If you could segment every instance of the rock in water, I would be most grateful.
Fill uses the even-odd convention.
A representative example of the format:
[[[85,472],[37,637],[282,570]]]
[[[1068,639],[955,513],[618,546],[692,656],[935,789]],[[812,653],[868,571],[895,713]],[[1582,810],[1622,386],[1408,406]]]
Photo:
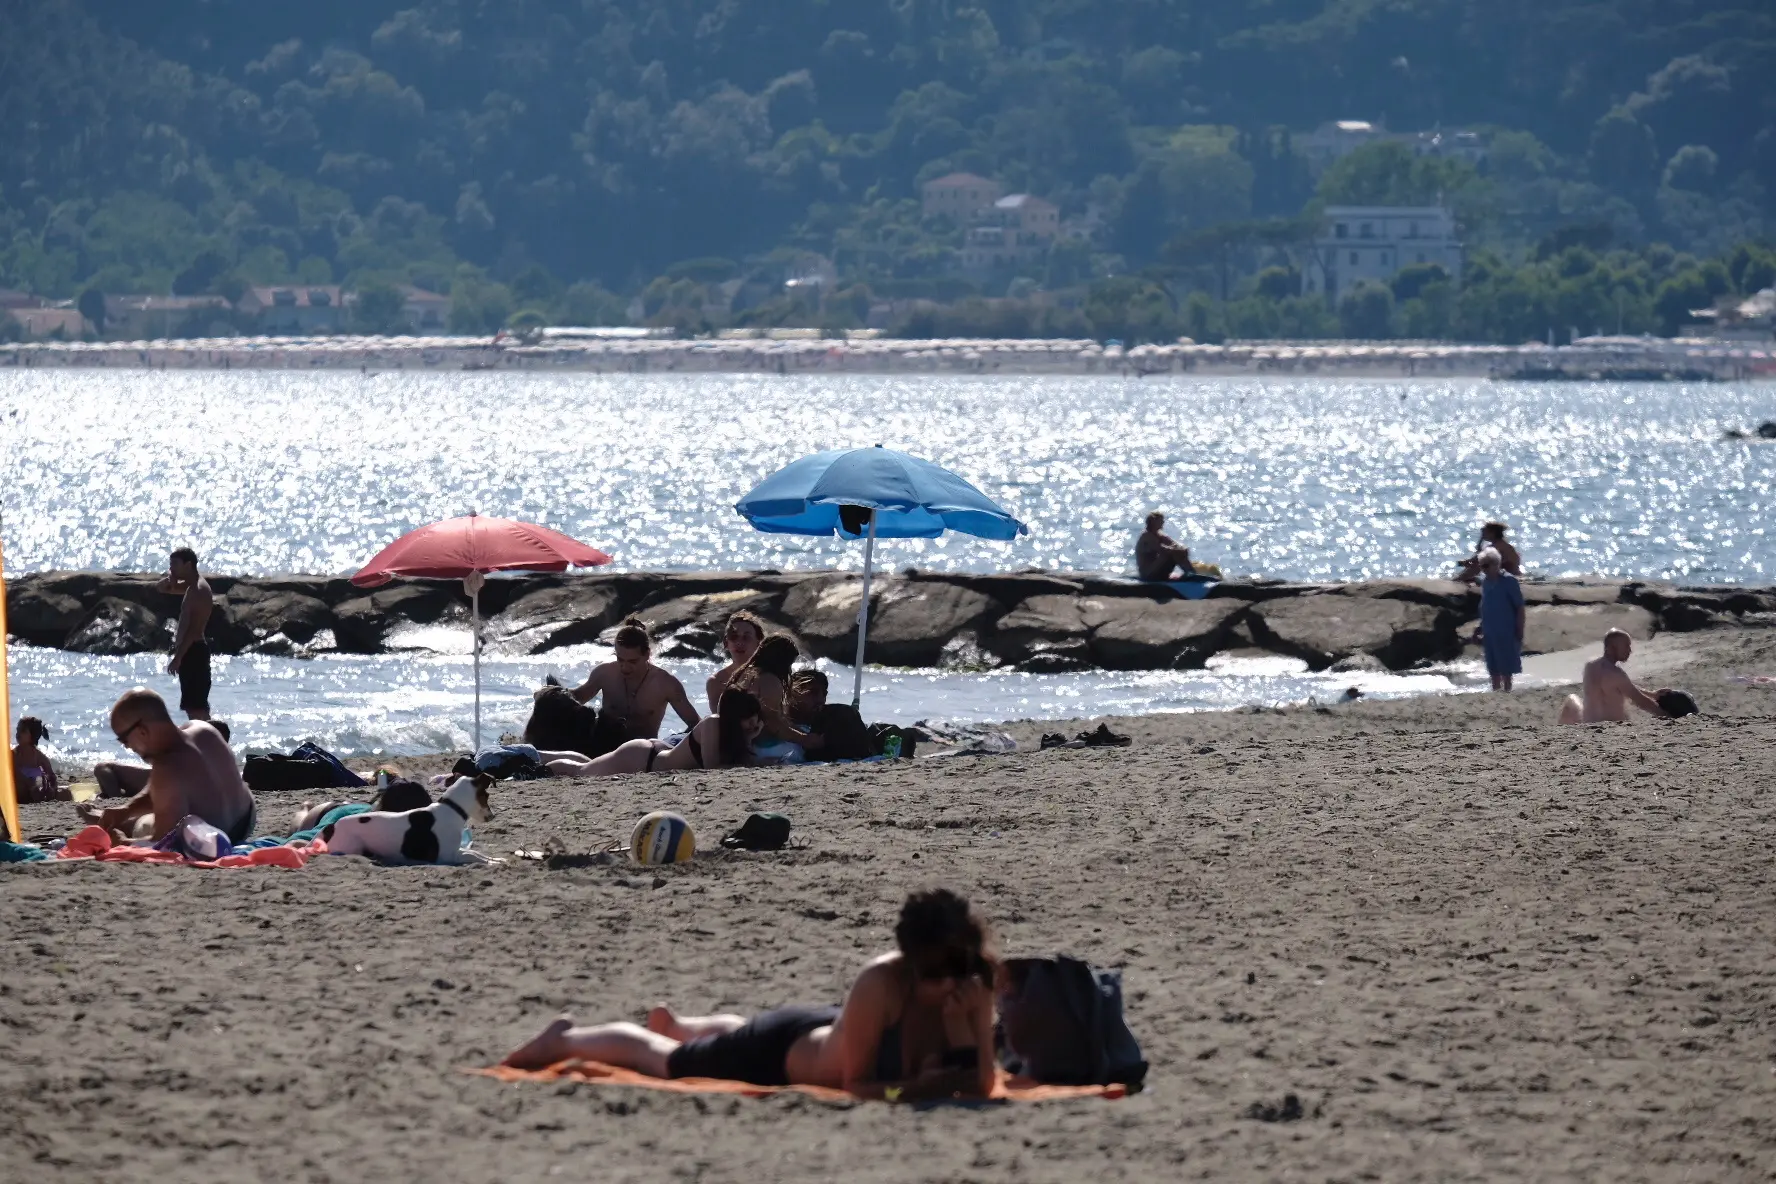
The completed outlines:
[[[91,615],[68,635],[61,648],[73,652],[106,655],[120,655],[169,649],[173,635],[167,622],[150,610],[138,604],[112,597],[105,597],[99,601]]]
[[[1245,603],[1233,600],[1176,600],[1155,602],[1140,598],[1090,599],[1082,603],[1082,619],[1091,630],[1089,651],[1103,668],[1125,670],[1199,668],[1225,644],[1232,624],[1249,610]]]
[[[1427,659],[1453,656],[1459,651],[1454,629],[1459,618],[1451,612],[1400,600],[1320,594],[1264,602],[1254,607],[1248,619],[1257,642],[1269,649],[1303,659],[1314,670],[1324,670],[1340,658],[1359,653],[1369,653],[1390,669],[1400,670]]]

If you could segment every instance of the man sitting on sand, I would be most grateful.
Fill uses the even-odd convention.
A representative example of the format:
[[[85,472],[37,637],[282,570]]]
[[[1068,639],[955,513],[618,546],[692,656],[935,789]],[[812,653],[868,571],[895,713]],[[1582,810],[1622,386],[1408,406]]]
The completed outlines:
[[[1639,688],[1621,666],[1631,656],[1633,641],[1628,633],[1620,629],[1612,629],[1604,636],[1602,656],[1587,663],[1583,668],[1582,695],[1569,695],[1560,708],[1558,722],[1562,724],[1605,722],[1626,722],[1628,703],[1656,716],[1665,717],[1669,714],[1661,705],[1660,698],[1668,693],[1661,690],[1657,697]]]
[[[1139,536],[1135,548],[1135,562],[1139,578],[1146,581],[1170,581],[1174,569],[1180,569],[1183,576],[1193,575],[1195,571],[1188,548],[1180,545],[1162,531],[1165,521],[1163,513],[1155,511],[1146,516],[1146,530]]]
[[[143,817],[151,818],[148,836],[153,842],[162,839],[191,814],[222,830],[234,844],[249,839],[255,824],[255,804],[226,741],[210,723],[198,720],[181,726],[175,723],[164,700],[152,690],[139,688],[122,695],[111,710],[110,722],[117,741],[149,762],[145,788],[123,805],[101,810],[81,809],[82,817],[130,839]]]

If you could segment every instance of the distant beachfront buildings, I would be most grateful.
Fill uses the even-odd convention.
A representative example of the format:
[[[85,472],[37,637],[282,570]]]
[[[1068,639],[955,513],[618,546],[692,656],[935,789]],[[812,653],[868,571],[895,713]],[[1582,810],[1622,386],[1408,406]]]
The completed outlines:
[[[954,173],[926,182],[921,191],[923,215],[928,218],[944,217],[966,228],[960,262],[963,273],[984,275],[1027,267],[1041,262],[1061,232],[1060,209],[1054,204],[1032,194],[1005,195],[999,182],[967,173]]]
[[[1338,159],[1368,145],[1387,142],[1404,144],[1416,155],[1459,159],[1476,166],[1486,159],[1489,147],[1486,137],[1478,132],[1460,129],[1399,133],[1389,132],[1382,123],[1359,120],[1338,120],[1323,123],[1312,132],[1293,138],[1293,145],[1306,161],[1312,174],[1316,176]]]
[[[291,284],[248,287],[232,303],[222,295],[103,295],[103,324],[97,326],[78,301],[49,301],[21,291],[0,289],[0,319],[10,318],[22,338],[78,340],[94,337],[147,340],[196,335],[226,336],[245,329],[268,335],[327,335],[347,332],[356,293],[335,285]],[[410,332],[421,335],[443,333],[450,309],[450,298],[409,285],[397,286],[403,298],[403,317]]]
[[[1453,212],[1443,207],[1327,206],[1321,231],[1315,241],[1302,279],[1304,292],[1333,300],[1363,281],[1387,283],[1403,269],[1420,263],[1440,266],[1458,286],[1462,270],[1462,246],[1457,236]]]

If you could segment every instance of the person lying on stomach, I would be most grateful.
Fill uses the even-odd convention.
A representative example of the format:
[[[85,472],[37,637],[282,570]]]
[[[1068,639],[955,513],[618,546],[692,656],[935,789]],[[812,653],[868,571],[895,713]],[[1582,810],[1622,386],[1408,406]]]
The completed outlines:
[[[626,1021],[578,1028],[564,1015],[505,1058],[504,1065],[535,1070],[571,1059],[596,1061],[664,1079],[699,1077],[743,1081],[763,1086],[810,1085],[842,1089],[859,1097],[909,1101],[990,1094],[994,1082],[993,981],[998,967],[984,923],[962,897],[942,887],[906,897],[895,928],[896,950],[877,956],[861,970],[841,1007],[783,1007],[750,1018],[734,1015],[680,1017],[662,1005],[649,1012],[646,1028]]]

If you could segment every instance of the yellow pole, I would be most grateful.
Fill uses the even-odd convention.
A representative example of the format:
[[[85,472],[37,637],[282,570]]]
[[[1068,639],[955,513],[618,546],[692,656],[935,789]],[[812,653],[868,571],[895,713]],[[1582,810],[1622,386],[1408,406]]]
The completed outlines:
[[[0,746],[4,746],[7,758],[0,761],[0,816],[4,817],[6,837],[14,841],[20,841],[16,792],[10,756],[10,747],[13,731],[9,697],[9,679],[6,642],[7,628],[3,545],[0,545],[0,722],[5,726],[5,736],[0,738]]]

